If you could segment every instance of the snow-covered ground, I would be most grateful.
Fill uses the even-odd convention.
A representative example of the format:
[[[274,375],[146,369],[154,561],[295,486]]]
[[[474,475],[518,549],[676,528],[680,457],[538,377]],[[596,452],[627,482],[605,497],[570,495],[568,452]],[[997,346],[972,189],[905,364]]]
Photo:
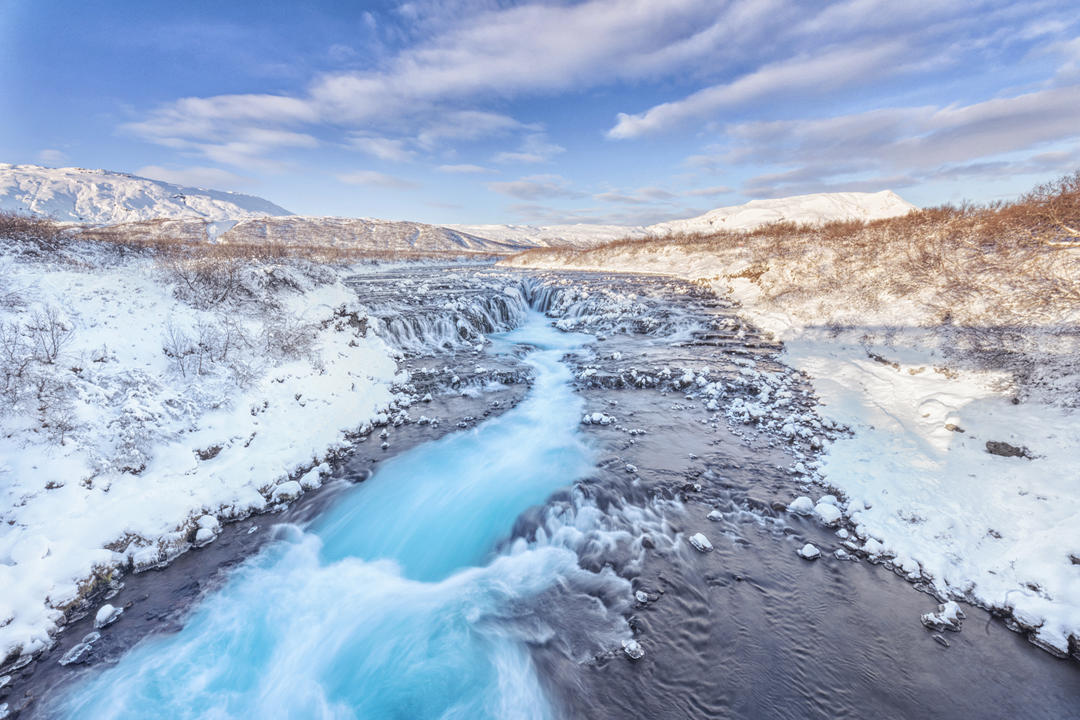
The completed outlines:
[[[102,249],[67,250],[64,260],[18,259],[10,252],[0,256],[0,526],[0,662],[45,648],[62,617],[86,594],[111,582],[117,570],[153,566],[198,543],[212,540],[222,522],[265,509],[319,483],[324,460],[346,445],[346,434],[374,421],[394,403],[391,387],[397,375],[396,352],[367,325],[365,310],[343,280],[350,270],[298,263],[245,263],[229,301],[216,304],[191,291],[169,267],[144,257],[121,259]]]
[[[45,216],[59,221],[105,225],[162,218],[202,218],[214,221],[290,214],[287,210],[259,197],[224,191],[187,187],[112,171],[77,168],[49,168],[32,165],[15,165],[0,162],[0,210]]]
[[[752,274],[726,256],[676,245],[631,245],[585,254],[551,252],[521,256],[504,262],[517,267],[668,274],[704,283],[742,303],[741,315],[785,342],[785,362],[808,374],[822,405],[817,411],[826,421],[853,428],[854,434],[830,442],[812,474],[822,486],[819,495],[838,491],[841,509],[854,534],[848,546],[887,563],[912,580],[924,582],[943,598],[955,598],[1005,612],[1040,645],[1056,653],[1076,652],[1080,639],[1080,489],[1080,424],[1067,396],[1077,371],[1075,347],[1061,334],[1030,329],[1038,342],[1062,342],[1060,348],[1046,345],[1046,357],[1060,351],[1054,373],[1034,373],[1044,386],[1020,403],[1016,375],[956,352],[953,336],[936,329],[916,301],[886,304],[872,311],[858,302],[822,308],[820,298],[791,295],[776,301],[764,298]],[[1080,318],[1065,308],[1053,327],[1075,327]],[[1032,353],[1028,364],[1037,365],[1045,359]],[[772,269],[781,276],[798,268]]]

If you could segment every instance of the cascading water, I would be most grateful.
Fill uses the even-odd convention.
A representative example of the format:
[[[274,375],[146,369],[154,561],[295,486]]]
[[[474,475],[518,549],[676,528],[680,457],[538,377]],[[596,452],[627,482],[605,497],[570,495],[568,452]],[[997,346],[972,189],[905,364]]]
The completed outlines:
[[[546,718],[552,715],[532,663],[527,643],[547,641],[553,635],[551,597],[585,574],[592,588],[606,584],[609,595],[629,596],[629,584],[608,571],[594,574],[583,570],[573,549],[544,539],[513,543],[503,555],[494,552],[522,512],[591,471],[591,455],[576,433],[583,403],[570,387],[570,371],[559,359],[588,340],[588,336],[559,332],[535,311],[519,329],[494,339],[497,351],[522,343],[536,348],[525,359],[535,370],[535,385],[521,405],[473,430],[452,435],[392,459],[308,531],[285,526],[280,541],[240,568],[222,590],[206,598],[176,635],[152,637],[136,646],[118,664],[91,677],[50,708],[50,715],[85,718],[221,718],[244,717],[337,718]],[[594,629],[626,633],[620,615],[589,599],[580,609]]]

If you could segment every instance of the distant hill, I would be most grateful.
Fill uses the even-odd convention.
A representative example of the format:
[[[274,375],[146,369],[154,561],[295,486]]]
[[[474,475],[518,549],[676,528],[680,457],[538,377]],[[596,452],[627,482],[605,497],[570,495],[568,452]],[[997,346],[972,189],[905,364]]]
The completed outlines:
[[[680,233],[705,233],[726,230],[742,231],[781,221],[803,224],[819,224],[830,221],[850,219],[871,220],[903,215],[917,208],[893,192],[886,190],[874,193],[851,192],[825,193],[752,201],[742,205],[718,208],[697,217],[644,226],[592,225],[585,224],[544,226],[512,225],[456,225],[452,227],[483,237],[510,242],[528,243],[537,246],[564,246],[585,248],[624,238],[662,237]]]
[[[0,162],[0,210],[47,216],[59,221],[104,225],[164,218],[199,218],[215,221],[258,217],[291,215],[288,211],[262,198],[238,193],[181,186],[122,173],[78,168],[49,168],[32,165],[15,165]]]
[[[664,236],[676,233],[697,233],[727,230],[750,230],[767,224],[779,222],[793,222],[799,224],[819,224],[836,220],[872,220],[904,215],[917,208],[888,189],[877,193],[851,192],[824,193],[751,201],[742,205],[718,208],[694,218],[672,221],[649,226],[647,230],[651,235]]]

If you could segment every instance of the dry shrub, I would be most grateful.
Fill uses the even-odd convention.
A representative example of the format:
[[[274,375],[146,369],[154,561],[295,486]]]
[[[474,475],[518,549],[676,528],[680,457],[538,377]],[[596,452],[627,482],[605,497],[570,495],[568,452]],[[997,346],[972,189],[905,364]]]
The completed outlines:
[[[894,218],[870,221],[842,220],[816,226],[778,223],[743,232],[730,231],[659,238],[627,238],[584,251],[544,248],[527,251],[512,258],[512,264],[566,263],[584,267],[602,266],[616,253],[652,252],[658,245],[720,256],[726,263],[740,268],[730,276],[748,278],[760,286],[766,299],[784,305],[798,298],[821,298],[827,307],[860,303],[870,308],[918,294],[932,316],[960,319],[966,308],[991,307],[997,322],[1044,323],[1080,309],[1080,172],[1039,186],[1012,203],[931,207]]]
[[[44,218],[27,216],[5,211],[0,211],[0,240],[4,240],[14,243],[16,250],[27,253],[38,254],[55,250],[61,247],[65,241],[65,234],[59,225],[51,220]]]

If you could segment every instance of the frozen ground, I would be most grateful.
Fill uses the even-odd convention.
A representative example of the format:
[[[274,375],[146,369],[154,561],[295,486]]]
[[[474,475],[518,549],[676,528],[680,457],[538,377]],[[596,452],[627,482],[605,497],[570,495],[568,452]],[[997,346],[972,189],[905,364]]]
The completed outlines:
[[[805,468],[820,487],[816,496],[838,493],[840,511],[855,531],[847,548],[884,562],[942,597],[964,600],[1006,615],[1035,642],[1055,654],[1077,653],[1080,632],[1080,508],[1080,423],[1076,423],[1074,387],[1076,378],[1075,317],[1055,318],[1056,333],[1016,329],[1020,351],[1005,346],[1010,334],[985,331],[997,348],[971,348],[968,334],[928,326],[915,303],[871,313],[855,305],[823,311],[810,301],[786,306],[762,301],[753,282],[716,256],[672,246],[652,248],[611,248],[600,261],[582,262],[569,254],[514,258],[509,265],[611,272],[662,273],[693,280],[739,300],[743,317],[785,342],[784,362],[808,374],[822,405],[817,411],[826,423],[855,430],[828,443],[818,467],[809,462]],[[750,426],[785,422],[757,403],[737,403],[732,417]],[[795,415],[787,432],[794,441],[802,430]],[[828,323],[830,314],[843,321]]]

